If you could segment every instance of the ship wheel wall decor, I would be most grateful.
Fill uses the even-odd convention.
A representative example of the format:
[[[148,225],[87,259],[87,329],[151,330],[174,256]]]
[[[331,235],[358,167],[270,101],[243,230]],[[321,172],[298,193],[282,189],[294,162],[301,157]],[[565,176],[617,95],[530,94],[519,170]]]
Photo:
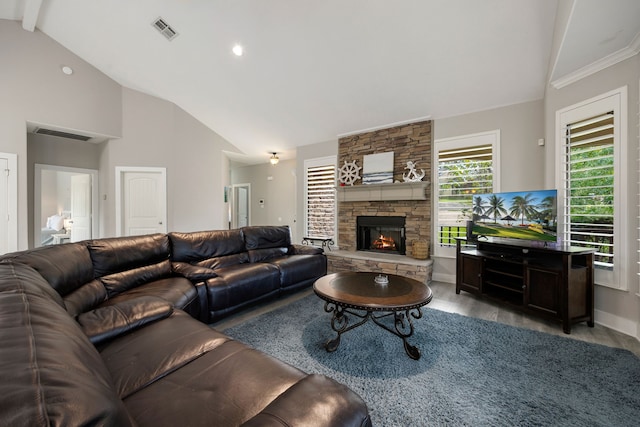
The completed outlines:
[[[349,163],[345,160],[343,166],[339,170],[339,179],[340,183],[347,185],[353,186],[356,181],[361,178],[359,172],[362,168],[356,165],[356,159]]]

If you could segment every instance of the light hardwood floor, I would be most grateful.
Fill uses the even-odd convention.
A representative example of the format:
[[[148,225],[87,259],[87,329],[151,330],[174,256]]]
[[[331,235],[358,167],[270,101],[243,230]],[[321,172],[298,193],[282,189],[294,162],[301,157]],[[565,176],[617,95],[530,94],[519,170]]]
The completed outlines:
[[[477,297],[463,291],[457,296],[454,284],[433,281],[430,285],[434,295],[433,299],[427,307],[429,308],[511,325],[603,345],[627,349],[640,357],[640,342],[635,338],[598,324],[591,328],[584,322],[572,326],[570,335],[564,334],[560,323],[538,318],[534,316],[520,312],[512,308],[487,299]],[[221,331],[236,325],[256,316],[292,302],[312,293],[311,288],[284,298],[266,303],[234,315],[211,325]]]

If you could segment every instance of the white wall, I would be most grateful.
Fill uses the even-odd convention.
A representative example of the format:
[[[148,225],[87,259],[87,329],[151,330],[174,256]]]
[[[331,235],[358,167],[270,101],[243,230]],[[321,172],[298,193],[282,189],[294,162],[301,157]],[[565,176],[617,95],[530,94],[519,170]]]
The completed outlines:
[[[0,104],[0,152],[16,153],[18,158],[18,249],[26,249],[29,243],[28,234],[28,204],[27,179],[29,169],[27,165],[27,122],[60,126],[66,129],[116,136],[120,136],[122,115],[120,86],[115,82],[39,31],[29,32],[21,29],[21,23],[16,21],[0,20],[0,56],[2,63],[0,70],[0,93],[2,97]],[[63,64],[73,67],[75,73],[69,77],[63,74],[60,68]]]
[[[556,186],[547,187],[545,181],[545,169],[544,160],[545,148],[538,145],[538,140],[544,137],[544,106],[543,99],[454,117],[435,120],[433,126],[433,141],[458,136],[478,133],[500,129],[500,153],[498,162],[500,166],[500,188],[494,190],[503,191],[534,190],[552,188]],[[433,276],[435,280],[441,280],[451,282],[455,281],[455,258],[433,257],[434,265]],[[432,236],[437,236],[437,230],[433,230]],[[432,203],[433,208],[435,213],[436,204]],[[434,157],[433,164],[438,164]],[[432,187],[432,194],[436,191]]]
[[[627,86],[628,105],[627,126],[628,147],[627,168],[629,173],[628,190],[624,200],[616,202],[616,207],[627,209],[628,222],[626,228],[629,237],[623,256],[628,268],[627,280],[629,284],[629,290],[621,291],[596,285],[595,303],[596,311],[596,321],[631,335],[640,336],[640,299],[636,294],[638,290],[638,245],[636,228],[638,224],[638,142],[640,59],[640,55],[631,58],[558,90],[548,85],[545,102],[546,168],[545,177],[548,186],[555,186],[556,155],[555,150],[556,123],[555,118],[556,111],[618,88]]]
[[[122,88],[122,99],[123,121],[122,138],[110,140],[103,148],[101,155],[100,172],[101,192],[102,237],[115,235],[115,166],[163,167],[167,169],[167,203],[168,207],[167,230],[172,231],[191,231],[211,229],[221,229],[226,227],[226,210],[224,200],[224,186],[229,185],[227,157],[223,154],[223,150],[237,150],[232,145],[174,104],[127,88]]]
[[[172,103],[122,87],[117,83],[39,31],[29,32],[22,29],[20,22],[0,20],[0,56],[3,65],[0,69],[0,152],[14,153],[18,154],[18,249],[29,248],[29,223],[34,215],[28,211],[34,197],[28,185],[33,179],[33,169],[27,163],[27,123],[38,123],[75,131],[107,136],[111,139],[99,146],[100,192],[100,237],[115,236],[115,181],[114,166],[154,166],[167,168],[168,214],[168,229],[188,231],[203,229],[218,229],[226,226],[226,207],[223,201],[223,187],[229,184],[228,161],[222,150],[237,152],[236,148],[221,137]],[[70,166],[85,166],[68,163],[70,158],[52,160],[40,149],[38,162]],[[61,65],[68,65],[75,70],[71,76],[62,74]]]
[[[251,198],[250,202],[251,216],[250,225],[288,225],[291,229],[293,242],[300,240],[296,232],[297,217],[296,212],[297,201],[296,196],[296,160],[282,160],[275,166],[271,165],[265,156],[265,163],[263,164],[233,168],[231,172],[231,184],[251,183]],[[259,204],[260,199],[264,201],[264,205]]]

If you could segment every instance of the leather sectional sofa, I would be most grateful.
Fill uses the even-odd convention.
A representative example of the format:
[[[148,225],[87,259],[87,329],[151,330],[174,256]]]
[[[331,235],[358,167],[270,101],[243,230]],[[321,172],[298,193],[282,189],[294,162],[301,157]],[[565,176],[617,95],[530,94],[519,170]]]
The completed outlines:
[[[291,244],[288,227],[247,227],[236,230],[214,231],[101,239],[41,248],[4,255],[0,260],[0,411],[0,425],[15,426],[146,426],[205,425],[228,426],[371,426],[366,405],[353,391],[329,378],[306,373],[221,334],[206,324],[261,300],[309,286],[318,277],[326,274],[326,258],[320,249]]]

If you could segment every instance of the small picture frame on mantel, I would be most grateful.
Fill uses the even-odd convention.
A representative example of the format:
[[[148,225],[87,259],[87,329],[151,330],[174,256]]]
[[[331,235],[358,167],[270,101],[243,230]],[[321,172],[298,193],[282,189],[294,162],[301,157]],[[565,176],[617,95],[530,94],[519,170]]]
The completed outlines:
[[[394,152],[386,152],[384,153],[372,154],[363,156],[363,184],[374,184],[393,183]]]

